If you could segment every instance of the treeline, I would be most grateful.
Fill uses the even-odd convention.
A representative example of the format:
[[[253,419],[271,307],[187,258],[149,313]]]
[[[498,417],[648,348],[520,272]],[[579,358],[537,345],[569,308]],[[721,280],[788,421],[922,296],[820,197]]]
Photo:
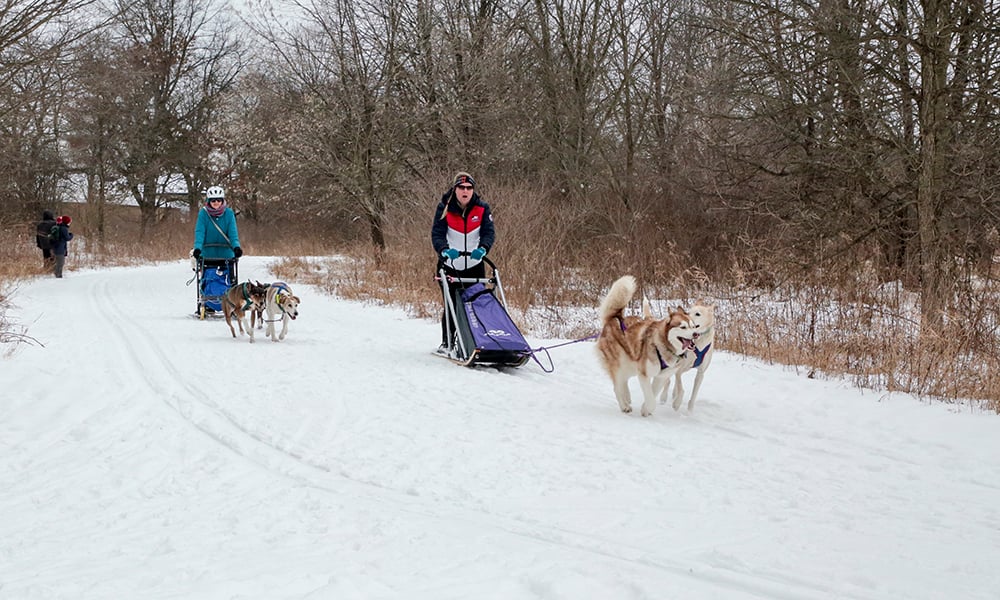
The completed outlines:
[[[411,223],[426,226],[433,200],[456,169],[469,170],[497,197],[529,199],[515,204],[538,218],[519,219],[558,267],[575,266],[573,256],[605,256],[610,270],[646,269],[669,277],[664,262],[719,282],[758,287],[835,283],[863,271],[879,281],[899,281],[919,294],[922,331],[946,336],[949,312],[991,278],[998,236],[1000,24],[996,3],[971,0],[545,0],[513,1],[319,0],[249,5],[253,15],[241,17],[214,0],[27,0],[0,8],[0,162],[0,219],[27,219],[64,196],[73,177],[86,182],[86,200],[96,207],[129,196],[141,207],[143,233],[155,227],[166,198],[159,183],[167,176],[183,177],[193,207],[208,184],[222,183],[245,218],[286,222],[366,241],[381,255]],[[99,217],[93,234],[104,234]]]

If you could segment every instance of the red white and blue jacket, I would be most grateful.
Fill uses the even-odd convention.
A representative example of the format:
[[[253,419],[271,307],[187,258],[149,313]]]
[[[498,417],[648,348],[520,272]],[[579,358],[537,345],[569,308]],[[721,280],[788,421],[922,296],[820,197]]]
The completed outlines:
[[[494,225],[489,205],[474,192],[464,211],[461,209],[453,189],[444,194],[436,210],[431,234],[433,247],[438,256],[445,248],[453,248],[463,252],[471,252],[480,246],[489,252],[494,242]],[[474,267],[483,261],[463,255],[453,260],[445,260],[444,265],[457,271],[463,271]]]

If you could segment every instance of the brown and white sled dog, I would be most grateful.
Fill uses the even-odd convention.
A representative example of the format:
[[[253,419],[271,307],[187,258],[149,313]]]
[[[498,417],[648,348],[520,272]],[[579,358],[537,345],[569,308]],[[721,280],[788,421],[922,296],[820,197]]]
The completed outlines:
[[[627,413],[632,411],[628,382],[631,377],[637,377],[644,397],[641,413],[644,417],[652,414],[655,408],[657,395],[681,362],[681,357],[694,346],[691,337],[693,326],[683,309],[677,308],[665,319],[654,319],[650,317],[623,316],[624,310],[634,295],[636,288],[635,278],[627,274],[615,282],[601,303],[599,310],[602,328],[597,344],[598,356],[612,380],[616,397],[622,411]]]
[[[684,398],[684,391],[681,374],[691,369],[697,370],[687,410],[692,411],[706,371],[712,360],[715,324],[714,313],[715,305],[692,305],[689,315],[694,327],[693,341],[695,348],[682,359],[676,371],[672,405],[675,410],[679,410]],[[664,386],[660,400],[661,405],[666,403],[670,387],[669,382]]]
[[[295,320],[298,315],[299,298],[293,294],[289,286],[283,282],[274,282],[267,285],[265,302],[263,304],[263,315],[260,319],[266,323],[266,329],[265,336],[276,342],[285,338],[287,334],[290,320]],[[279,319],[282,323],[282,328],[280,334],[276,335],[275,324]]]
[[[254,332],[248,320],[248,313],[263,305],[265,300],[266,288],[258,283],[246,282],[230,287],[221,299],[221,306],[226,322],[230,329],[233,337],[237,337],[231,319],[236,318],[240,333],[248,333],[251,343],[254,343]],[[244,321],[246,321],[246,329],[244,332]]]

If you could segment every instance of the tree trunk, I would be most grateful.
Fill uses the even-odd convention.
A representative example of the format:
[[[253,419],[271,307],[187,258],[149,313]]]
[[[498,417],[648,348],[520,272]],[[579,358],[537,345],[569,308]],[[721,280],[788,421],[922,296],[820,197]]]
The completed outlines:
[[[144,182],[142,194],[134,188],[133,193],[138,202],[140,210],[140,234],[139,239],[144,240],[147,234],[156,220],[157,209],[156,194],[156,182],[155,178],[150,178]]]
[[[924,14],[921,49],[920,136],[920,149],[917,185],[918,232],[920,244],[921,304],[921,335],[940,334],[943,330],[943,318],[948,302],[952,258],[948,250],[943,194],[944,158],[949,142],[947,76],[949,64],[948,39],[944,21],[948,8],[947,0],[923,0]]]

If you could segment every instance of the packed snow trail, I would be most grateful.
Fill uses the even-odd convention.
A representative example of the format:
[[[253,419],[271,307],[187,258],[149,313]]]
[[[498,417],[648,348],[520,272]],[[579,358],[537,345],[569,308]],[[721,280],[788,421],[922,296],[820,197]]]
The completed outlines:
[[[886,600],[994,599],[1000,595],[1000,477],[998,417],[900,396],[885,397],[719,352],[708,372],[694,414],[659,406],[651,418],[621,414],[589,342],[553,350],[556,373],[544,374],[532,362],[516,370],[464,369],[430,355],[440,336],[437,322],[409,319],[403,311],[340,300],[289,281],[303,305],[284,342],[233,340],[224,321],[191,319],[195,298],[186,261],[161,265],[68,273],[65,279],[42,278],[17,289],[12,313],[44,346],[21,346],[0,368],[0,599],[215,598],[687,599]],[[272,280],[265,258],[243,258],[241,278]],[[527,336],[533,346],[559,343]]]

